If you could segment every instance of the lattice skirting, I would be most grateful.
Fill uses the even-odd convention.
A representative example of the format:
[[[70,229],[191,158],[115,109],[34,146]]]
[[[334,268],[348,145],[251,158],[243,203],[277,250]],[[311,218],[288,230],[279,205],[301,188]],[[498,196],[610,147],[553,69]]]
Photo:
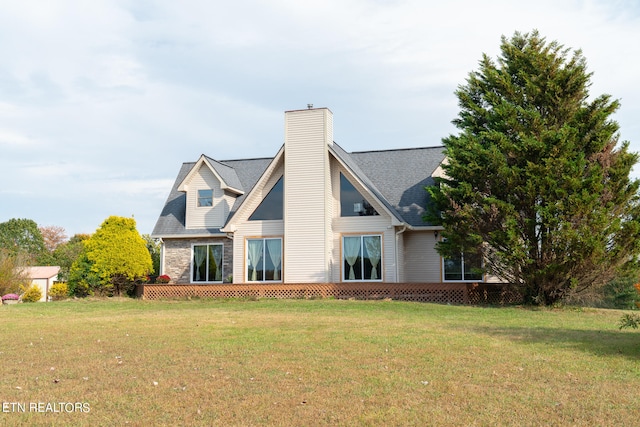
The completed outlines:
[[[326,283],[321,284],[236,284],[202,285],[161,284],[145,285],[142,292],[143,298],[151,300],[160,299],[169,299],[193,297],[204,298],[259,298],[296,299],[325,298],[331,297],[341,299],[387,299],[457,304],[469,304],[468,284],[459,283]]]
[[[522,303],[524,299],[521,293],[514,287],[509,285],[503,284],[474,283],[468,285],[468,293],[469,303],[475,305],[510,305]]]

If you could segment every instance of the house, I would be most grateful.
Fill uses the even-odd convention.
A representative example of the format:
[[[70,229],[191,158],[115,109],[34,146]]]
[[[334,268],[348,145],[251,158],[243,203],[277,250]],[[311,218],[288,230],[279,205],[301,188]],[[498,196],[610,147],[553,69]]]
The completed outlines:
[[[483,277],[474,273],[463,259],[443,260],[435,250],[441,227],[426,223],[423,218],[429,197],[425,187],[435,184],[434,177],[442,175],[443,146],[358,152],[348,152],[333,140],[333,114],[328,108],[310,108],[285,112],[284,144],[273,158],[254,158],[222,161],[203,155],[197,161],[183,164],[152,234],[162,242],[161,273],[170,276],[173,294],[188,289],[190,293],[210,295],[222,289],[303,289],[317,289],[321,285],[332,285],[332,289],[364,295],[374,289],[379,296],[393,288],[394,295],[404,292],[442,294],[448,290],[466,289],[465,283],[482,281]]]
[[[39,287],[42,295],[40,301],[48,301],[49,288],[57,281],[60,268],[59,266],[32,266],[24,268],[24,273],[26,277],[31,283],[31,284]]]

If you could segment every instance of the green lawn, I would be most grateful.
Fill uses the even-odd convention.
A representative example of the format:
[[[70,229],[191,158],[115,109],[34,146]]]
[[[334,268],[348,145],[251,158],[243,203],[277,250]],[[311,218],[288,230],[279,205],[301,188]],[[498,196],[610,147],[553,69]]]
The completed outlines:
[[[294,425],[385,425],[546,425],[627,426],[640,424],[640,331],[616,329],[621,311],[603,310],[534,310],[519,308],[484,308],[383,301],[300,300],[151,302],[136,300],[110,300],[23,304],[0,307],[2,376],[0,380],[0,425],[140,425]]]

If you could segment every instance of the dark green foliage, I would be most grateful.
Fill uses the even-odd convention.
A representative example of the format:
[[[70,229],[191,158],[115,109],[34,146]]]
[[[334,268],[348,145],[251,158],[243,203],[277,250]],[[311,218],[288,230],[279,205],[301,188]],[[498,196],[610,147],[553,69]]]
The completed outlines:
[[[603,300],[601,305],[606,308],[625,309],[635,309],[636,307],[635,302],[640,299],[640,297],[634,285],[636,281],[632,278],[626,278],[617,278],[605,285],[603,291],[604,295]]]
[[[619,329],[632,328],[637,330],[640,325],[640,316],[634,313],[625,313],[621,318],[619,322]]]
[[[627,142],[618,147],[618,124],[610,118],[619,107],[618,101],[605,94],[590,101],[588,91],[591,75],[586,69],[586,62],[580,51],[571,52],[555,42],[548,43],[535,31],[530,34],[516,33],[510,40],[502,37],[501,54],[496,63],[484,55],[479,70],[470,73],[467,83],[456,91],[461,111],[453,122],[461,133],[443,139],[448,162],[443,167],[447,175],[438,187],[428,188],[436,207],[427,218],[444,226],[447,240],[439,245],[439,252],[446,256],[465,251],[482,251],[488,271],[521,288],[528,303],[553,304],[569,294],[612,281],[619,269],[638,255],[640,238],[638,191],[639,181],[629,179],[630,170],[639,157],[629,152]]]
[[[67,284],[68,286],[69,295],[77,297],[87,297],[95,294],[102,295],[102,283],[97,273],[92,270],[93,263],[89,260],[85,251],[83,251],[75,260],[70,270]]]
[[[58,280],[63,281],[69,280],[69,272],[73,264],[83,251],[84,247],[82,242],[90,238],[90,235],[86,234],[77,234],[67,241],[58,245],[55,249],[52,254],[54,265],[60,266],[60,270],[58,276]]]
[[[37,225],[33,220],[27,219],[18,219],[14,218],[0,224],[0,247],[6,250],[10,254],[14,256],[21,254],[25,256],[28,263],[32,265],[42,264],[46,266],[48,259],[48,254],[43,237]]]
[[[148,234],[143,234],[142,237],[145,240],[147,249],[149,251],[152,261],[153,266],[151,274],[158,274],[160,270],[160,258],[161,246],[158,240],[153,238]]]

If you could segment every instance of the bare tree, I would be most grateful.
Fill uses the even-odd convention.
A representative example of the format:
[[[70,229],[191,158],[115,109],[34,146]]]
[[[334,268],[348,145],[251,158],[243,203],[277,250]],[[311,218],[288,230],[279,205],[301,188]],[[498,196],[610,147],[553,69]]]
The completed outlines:
[[[59,226],[40,226],[39,229],[42,235],[46,249],[50,252],[52,252],[61,244],[67,241],[68,237],[66,233],[64,228]]]

